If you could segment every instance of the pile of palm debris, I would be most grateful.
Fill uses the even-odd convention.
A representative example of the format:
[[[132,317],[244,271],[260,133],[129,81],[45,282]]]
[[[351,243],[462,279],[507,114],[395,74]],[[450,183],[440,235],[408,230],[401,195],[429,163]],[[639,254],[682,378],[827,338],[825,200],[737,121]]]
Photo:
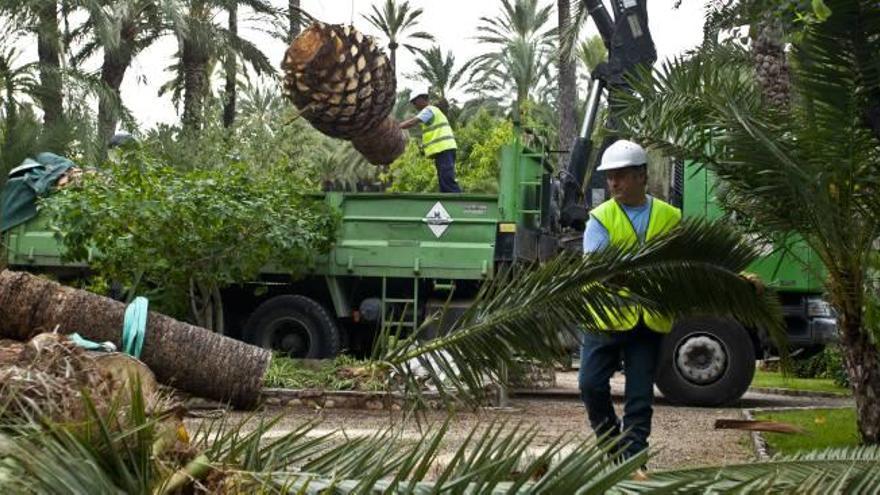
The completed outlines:
[[[37,419],[58,422],[80,422],[90,416],[86,409],[91,406],[103,416],[113,411],[124,411],[133,387],[139,387],[146,402],[148,410],[168,407],[167,399],[162,399],[152,373],[143,363],[125,354],[88,352],[75,344],[66,336],[56,333],[40,333],[26,343],[12,340],[0,340],[0,419]]]

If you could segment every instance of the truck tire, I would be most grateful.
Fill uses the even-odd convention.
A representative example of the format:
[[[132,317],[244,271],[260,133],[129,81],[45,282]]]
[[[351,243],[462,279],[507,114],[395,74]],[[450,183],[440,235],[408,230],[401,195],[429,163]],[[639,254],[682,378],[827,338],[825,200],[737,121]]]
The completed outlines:
[[[740,398],[748,388],[754,376],[756,356],[752,340],[746,330],[737,322],[732,319],[706,318],[687,319],[677,322],[670,334],[665,337],[657,374],[656,384],[665,397],[672,402],[685,405],[710,407],[729,403]]]
[[[314,359],[335,357],[340,352],[340,331],[335,321],[322,305],[310,298],[298,295],[284,295],[271,298],[260,305],[249,318],[245,325],[243,335],[247,342],[261,347],[285,353],[294,358],[303,358]]]

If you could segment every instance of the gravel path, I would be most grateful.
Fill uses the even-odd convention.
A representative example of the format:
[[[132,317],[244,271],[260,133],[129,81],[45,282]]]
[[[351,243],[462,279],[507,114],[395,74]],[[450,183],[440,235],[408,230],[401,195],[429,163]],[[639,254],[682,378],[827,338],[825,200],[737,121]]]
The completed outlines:
[[[723,408],[697,408],[671,406],[659,395],[656,400],[651,443],[654,456],[649,463],[649,468],[657,470],[713,464],[726,464],[751,461],[754,457],[750,437],[746,432],[713,429],[715,420],[721,418],[741,419],[741,408],[819,405],[832,406],[846,404],[847,399],[797,397],[749,393],[737,404]],[[534,445],[537,449],[547,445],[559,436],[585,438],[592,435],[586,425],[584,408],[577,395],[576,372],[564,372],[557,375],[559,388],[551,395],[541,397],[513,398],[510,411],[458,412],[446,440],[449,450],[457,447],[456,440],[465,437],[474,426],[498,422],[535,424],[540,432]],[[329,409],[314,411],[301,408],[269,408],[262,413],[264,417],[284,416],[283,420],[270,432],[271,436],[279,435],[305,422],[319,418],[323,421],[313,434],[323,434],[334,431],[356,436],[370,434],[379,429],[391,427],[403,427],[405,436],[415,438],[419,430],[417,422],[411,419],[403,424],[401,414],[377,411]],[[619,376],[611,381],[618,413],[622,404],[623,378]],[[425,418],[429,424],[442,422],[446,414],[439,412],[428,412]],[[228,419],[233,421],[246,418],[248,414],[232,412]]]

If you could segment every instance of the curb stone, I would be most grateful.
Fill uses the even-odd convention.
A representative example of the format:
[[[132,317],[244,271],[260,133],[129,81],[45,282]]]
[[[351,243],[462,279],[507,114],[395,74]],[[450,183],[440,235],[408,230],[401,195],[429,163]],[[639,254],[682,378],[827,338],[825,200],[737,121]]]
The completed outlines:
[[[771,412],[769,413],[778,412],[812,410],[847,409],[853,408],[850,406],[840,406],[819,405],[815,406],[798,406],[758,408],[742,409],[742,414],[745,419],[750,421],[754,420],[754,415],[758,413]],[[759,461],[766,461],[772,458],[766,439],[762,433],[757,431],[751,431],[750,433],[752,440],[753,446],[756,456]]]
[[[813,391],[792,389],[763,387],[749,387],[748,392],[767,394],[792,396],[805,397],[830,398],[846,399],[852,397],[851,395],[844,393],[839,393],[819,391]]]

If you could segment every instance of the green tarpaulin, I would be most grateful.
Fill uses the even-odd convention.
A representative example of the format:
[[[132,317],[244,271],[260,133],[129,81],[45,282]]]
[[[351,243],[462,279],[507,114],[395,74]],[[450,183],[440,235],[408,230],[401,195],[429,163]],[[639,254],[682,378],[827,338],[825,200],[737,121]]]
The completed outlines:
[[[0,197],[0,233],[8,230],[27,221],[36,216],[36,203],[38,198],[48,193],[51,187],[74,165],[70,160],[51,153],[44,152],[37,155],[34,159],[28,158],[18,167],[12,170]]]

